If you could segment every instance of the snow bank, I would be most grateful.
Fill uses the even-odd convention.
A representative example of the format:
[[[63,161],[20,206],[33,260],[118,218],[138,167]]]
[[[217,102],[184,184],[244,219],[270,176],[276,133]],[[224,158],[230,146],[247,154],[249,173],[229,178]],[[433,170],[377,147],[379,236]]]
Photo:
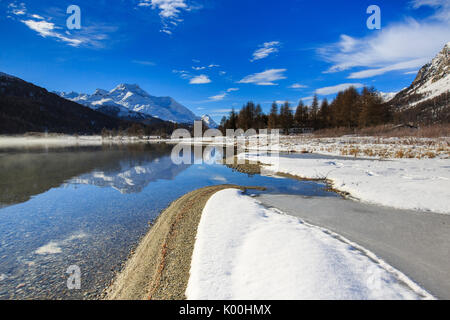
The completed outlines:
[[[332,181],[336,189],[347,192],[364,202],[404,209],[410,209],[450,214],[450,162],[446,159],[402,159],[386,161],[370,160],[360,160],[288,158],[284,157],[279,158],[264,156],[259,157],[255,154],[241,154],[240,157],[257,160],[263,163],[277,166],[265,167],[268,171],[273,170],[306,178],[327,178]]]
[[[281,214],[273,210],[265,208],[252,198],[241,194],[237,189],[228,189],[219,192],[212,196],[205,206],[198,229],[192,260],[189,281],[186,293],[187,299],[408,299],[433,298],[405,276],[387,265],[371,254],[332,233],[320,228],[305,224],[297,218]]]

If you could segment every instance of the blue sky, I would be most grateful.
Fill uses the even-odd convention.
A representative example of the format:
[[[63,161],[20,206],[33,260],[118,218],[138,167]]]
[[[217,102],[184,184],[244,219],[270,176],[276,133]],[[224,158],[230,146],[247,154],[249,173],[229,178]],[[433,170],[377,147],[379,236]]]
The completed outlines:
[[[398,91],[410,84],[419,68],[433,57],[450,39],[450,0],[436,0],[382,1],[378,0],[330,1],[282,0],[278,1],[254,0],[167,0],[64,1],[60,0],[10,1],[0,0],[0,71],[14,75],[53,91],[72,91],[91,93],[97,88],[110,90],[120,83],[136,83],[152,95],[171,96],[199,115],[208,113],[217,121],[233,107],[238,108],[250,100],[260,103],[267,112],[272,101],[289,101],[295,106],[301,98],[307,103],[316,92],[320,98],[332,98],[338,90],[353,84],[358,87],[365,85],[372,86],[383,92]],[[66,25],[68,5],[77,4],[81,10],[81,30],[69,30]],[[381,10],[381,30],[369,30],[366,25],[368,6],[377,4]]]

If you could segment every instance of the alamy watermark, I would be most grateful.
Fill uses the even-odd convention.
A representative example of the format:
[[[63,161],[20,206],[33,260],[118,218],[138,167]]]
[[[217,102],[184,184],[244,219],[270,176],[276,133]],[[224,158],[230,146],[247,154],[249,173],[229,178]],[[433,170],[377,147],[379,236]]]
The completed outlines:
[[[70,275],[69,276],[67,280],[67,288],[70,290],[80,290],[81,288],[81,270],[79,266],[75,265],[70,265],[66,271],[66,273]]]
[[[367,20],[366,24],[368,29],[371,30],[375,30],[373,29],[380,30],[381,28],[381,10],[379,6],[375,5],[371,5],[367,8],[366,13],[371,15],[369,17]]]
[[[69,30],[75,30],[73,29],[80,30],[81,28],[81,10],[79,6],[77,5],[71,5],[67,7],[66,13],[71,15],[66,19],[66,25]]]

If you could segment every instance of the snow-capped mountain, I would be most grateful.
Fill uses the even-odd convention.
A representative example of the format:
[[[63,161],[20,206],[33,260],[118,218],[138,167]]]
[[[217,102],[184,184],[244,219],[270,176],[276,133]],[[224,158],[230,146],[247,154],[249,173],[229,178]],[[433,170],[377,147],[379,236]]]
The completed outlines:
[[[380,95],[383,101],[383,102],[387,102],[391,100],[396,96],[398,92],[379,92]]]
[[[48,92],[45,88],[40,87],[11,75],[0,72],[0,134],[19,134],[29,132],[52,132],[74,134],[72,133],[90,134],[99,133],[103,128],[110,129],[117,129],[128,124],[124,121],[101,113]]]
[[[429,101],[434,100],[432,103],[445,106],[449,104],[447,96],[448,96],[450,89],[450,42],[448,42],[432,61],[421,68],[412,84],[407,88],[399,92],[392,100],[393,106],[401,110],[409,109]]]
[[[218,126],[216,122],[207,114],[206,114],[202,116],[201,119],[209,128],[213,128],[214,129],[218,128]]]
[[[193,112],[170,97],[160,97],[152,96],[135,84],[120,84],[111,91],[107,91],[102,89],[98,89],[92,94],[80,94],[75,92],[65,93],[57,93],[62,97],[84,105],[96,110],[102,111],[106,108],[114,108],[117,112],[119,117],[130,118],[138,118],[146,115],[158,118],[162,120],[170,121],[180,123],[192,123],[197,118]]]

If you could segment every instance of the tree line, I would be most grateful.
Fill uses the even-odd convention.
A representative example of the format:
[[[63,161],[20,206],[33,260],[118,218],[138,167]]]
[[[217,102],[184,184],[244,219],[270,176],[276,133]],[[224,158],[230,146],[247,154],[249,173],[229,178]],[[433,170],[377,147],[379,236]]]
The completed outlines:
[[[294,111],[288,101],[280,106],[275,102],[272,105],[269,114],[264,114],[260,105],[249,101],[238,113],[233,108],[228,117],[224,116],[221,121],[219,129],[225,132],[226,129],[242,129],[247,130],[251,128],[256,129],[282,129],[286,132],[293,128],[318,130],[323,129],[339,127],[345,127],[352,128],[373,126],[389,122],[392,118],[392,113],[388,105],[384,102],[380,95],[373,87],[369,88],[365,87],[360,91],[353,87],[347,89],[338,93],[336,97],[330,102],[326,99],[319,103],[318,95],[315,95],[310,106],[305,105],[301,99]]]

